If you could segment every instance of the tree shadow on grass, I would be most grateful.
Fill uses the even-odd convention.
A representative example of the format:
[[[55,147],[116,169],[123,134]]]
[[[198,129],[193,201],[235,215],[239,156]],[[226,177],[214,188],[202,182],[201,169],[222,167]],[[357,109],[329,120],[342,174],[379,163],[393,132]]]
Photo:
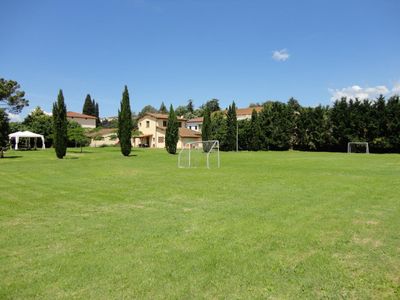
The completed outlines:
[[[82,152],[79,150],[68,150],[69,153],[74,153],[83,154],[94,153],[93,151],[83,150]]]
[[[0,158],[0,160],[3,159],[10,159],[21,158],[24,156],[18,155],[6,156],[6,155],[2,158]]]
[[[64,159],[68,159],[66,160],[73,159],[79,159],[79,157],[73,156],[65,156]]]

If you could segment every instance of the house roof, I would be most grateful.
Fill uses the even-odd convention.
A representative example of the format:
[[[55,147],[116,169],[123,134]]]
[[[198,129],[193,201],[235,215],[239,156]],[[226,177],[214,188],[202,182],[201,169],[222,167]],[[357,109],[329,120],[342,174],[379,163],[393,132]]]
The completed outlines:
[[[163,119],[167,120],[168,118],[168,114],[151,113],[146,113],[144,116],[139,119],[139,120],[144,118],[146,116],[150,116],[157,119]],[[176,118],[180,121],[186,121],[186,119],[182,117],[178,117]]]
[[[189,123],[202,123],[203,121],[203,117],[197,117],[195,118],[190,119],[186,122]]]
[[[201,133],[198,132],[187,128],[180,127],[179,130],[179,136],[182,137],[189,137],[197,138],[201,136]]]
[[[184,127],[179,127],[179,132],[178,130],[179,136],[180,137],[191,137],[196,138],[201,136],[201,133]],[[159,129],[163,131],[166,131],[166,128],[157,126],[157,129]]]
[[[96,119],[96,117],[88,115],[75,112],[69,112],[71,111],[67,112],[67,117],[73,118],[90,119]]]

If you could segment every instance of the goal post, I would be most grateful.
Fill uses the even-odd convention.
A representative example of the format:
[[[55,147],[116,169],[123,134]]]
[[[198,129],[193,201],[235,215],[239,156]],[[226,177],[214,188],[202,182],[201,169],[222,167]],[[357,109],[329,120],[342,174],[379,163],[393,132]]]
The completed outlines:
[[[209,168],[220,168],[219,140],[211,140],[209,141],[199,141],[191,142],[184,144],[178,155],[178,168],[199,168],[204,167]]]
[[[347,146],[347,152],[350,153],[364,153],[369,154],[369,146],[368,142],[349,142]]]

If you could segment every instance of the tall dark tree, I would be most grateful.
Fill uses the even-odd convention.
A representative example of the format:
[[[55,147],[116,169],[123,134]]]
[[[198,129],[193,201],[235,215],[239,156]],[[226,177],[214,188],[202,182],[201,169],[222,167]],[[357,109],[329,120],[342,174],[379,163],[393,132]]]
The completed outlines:
[[[211,125],[211,121],[210,110],[206,107],[204,111],[202,129],[202,139],[203,141],[207,141],[211,139],[212,130]]]
[[[62,159],[66,154],[68,137],[67,134],[67,117],[66,115],[67,111],[62,90],[60,90],[58,96],[57,101],[53,105],[53,142],[56,154],[59,159]]]
[[[100,123],[99,110],[99,105],[96,101],[95,106],[95,111],[96,123],[96,127],[100,126],[101,121]]]
[[[187,107],[187,111],[192,114],[193,114],[194,110],[193,100],[191,99],[189,99],[188,102]]]
[[[3,158],[4,156],[3,152],[5,147],[6,147],[8,142],[9,126],[9,121],[8,116],[4,109],[0,109],[0,158]]]
[[[249,145],[249,150],[255,151],[259,151],[262,146],[261,135],[262,137],[260,124],[257,111],[253,109],[251,117],[250,126],[250,130]]]
[[[171,154],[175,154],[176,153],[177,143],[179,139],[179,127],[178,120],[172,105],[171,104],[169,112],[167,125],[166,132],[165,144],[167,152]]]
[[[226,123],[227,125],[227,129],[225,139],[226,148],[228,151],[232,151],[236,149],[237,129],[237,123],[236,106],[234,101],[228,108],[227,113],[227,119]]]
[[[90,95],[91,94],[87,94],[86,98],[85,99],[82,111],[82,113],[87,115],[94,116],[95,116],[95,107]]]
[[[120,144],[122,154],[125,156],[129,156],[132,146],[131,141],[133,125],[132,122],[132,116],[130,104],[128,89],[126,85],[122,96],[121,105],[120,109],[118,113],[118,136]]]
[[[168,112],[167,108],[164,103],[165,102],[162,102],[158,111],[159,113],[164,114],[168,114]]]
[[[3,78],[0,78],[0,108],[5,108],[9,111],[13,113],[20,113],[24,107],[29,105],[29,101],[25,97],[25,92],[20,90],[20,85],[15,81],[11,80],[7,80]]]

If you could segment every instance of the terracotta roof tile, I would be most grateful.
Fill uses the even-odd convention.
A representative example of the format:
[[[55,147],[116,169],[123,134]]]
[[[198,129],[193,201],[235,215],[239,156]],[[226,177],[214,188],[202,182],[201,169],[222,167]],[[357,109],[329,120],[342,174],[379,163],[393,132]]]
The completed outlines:
[[[67,117],[73,118],[90,119],[96,119],[96,117],[88,115],[75,112],[69,112],[71,111],[67,112]]]
[[[179,136],[182,137],[190,137],[197,138],[201,137],[201,133],[198,132],[187,128],[180,127],[179,130]]]
[[[157,119],[168,119],[168,114],[151,113],[147,113],[141,118],[139,119],[141,119],[145,116],[147,116],[145,115],[151,116]],[[180,121],[186,121],[186,119],[182,117],[178,117],[176,118]]]

